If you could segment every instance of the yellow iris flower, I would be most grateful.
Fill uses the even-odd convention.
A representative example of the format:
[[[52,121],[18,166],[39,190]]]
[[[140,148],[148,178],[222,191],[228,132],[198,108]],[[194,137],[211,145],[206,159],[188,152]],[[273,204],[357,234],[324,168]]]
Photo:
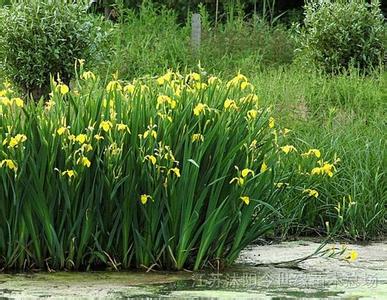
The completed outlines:
[[[173,73],[170,71],[167,72],[167,73],[162,76],[161,76],[156,80],[158,84],[158,85],[162,85],[166,82],[170,82],[172,78]]]
[[[306,157],[314,155],[315,157],[320,158],[321,156],[321,152],[317,149],[309,149],[308,152],[302,154],[300,155]]]
[[[358,257],[358,252],[354,250],[351,250],[345,257],[345,258],[348,262],[352,262],[356,260]]]
[[[15,172],[17,171],[17,167],[16,163],[12,160],[8,159],[3,159],[5,160],[0,161],[0,167],[4,167],[5,166],[9,169]]]
[[[67,132],[68,132],[68,128],[66,127],[61,127],[57,129],[57,134],[60,136]]]
[[[135,86],[132,84],[127,84],[129,85],[125,85],[124,88],[124,92],[129,94],[133,94],[135,90]]]
[[[58,84],[56,87],[57,91],[58,91],[63,95],[67,94],[69,92],[69,88],[66,84],[62,83]]]
[[[151,200],[153,201],[152,197],[151,196],[146,194],[142,194],[140,197],[140,200],[143,205],[144,205],[149,201],[147,200]]]
[[[174,173],[179,179],[181,176],[179,168],[175,167],[176,168],[172,168],[168,171]]]
[[[156,157],[153,155],[146,155],[145,158],[145,160],[149,160],[153,165],[155,165],[157,161]]]
[[[145,131],[143,135],[142,136],[144,139],[148,137],[149,135],[153,137],[155,139],[157,139],[157,132],[154,130],[148,129],[150,130]]]
[[[119,132],[120,131],[128,131],[129,133],[129,129],[127,125],[122,123],[116,125]]]
[[[274,128],[275,126],[275,119],[272,117],[270,117],[269,120],[269,128]]]
[[[80,144],[84,144],[87,140],[87,135],[85,134],[80,134],[76,136],[74,140]],[[70,137],[69,138],[70,140]]]
[[[177,104],[175,100],[171,99],[169,96],[163,95],[159,95],[157,99],[157,107],[158,107],[166,103],[169,104],[172,109],[176,107]]]
[[[324,162],[321,167],[316,167],[312,169],[311,174],[312,175],[323,175],[325,174],[331,177],[333,176],[334,166],[335,165],[325,162]]]
[[[190,79],[194,80],[195,81],[200,81],[201,79],[201,75],[195,72],[194,72],[190,74],[189,75]]]
[[[250,197],[248,196],[241,196],[240,199],[247,205],[249,205],[250,201]]]
[[[260,169],[260,173],[263,173],[267,171],[268,169],[268,167],[266,163],[264,162],[263,161]]]
[[[294,151],[295,152],[298,150],[292,145],[287,145],[279,148],[285,153],[286,154],[287,154]]]
[[[92,165],[91,164],[90,160],[86,157],[82,156],[84,157],[79,158],[77,162],[79,164],[84,166],[88,168]]]
[[[193,134],[191,139],[193,143],[194,142],[204,142],[204,136],[201,134]]]
[[[91,80],[95,81],[96,79],[96,77],[94,73],[90,71],[86,71],[79,77],[82,79],[87,80]]]
[[[73,170],[67,170],[63,172],[62,171],[62,176],[63,176],[67,175],[71,180],[71,178],[76,176],[76,172]]]
[[[218,82],[220,83],[221,81],[218,77],[212,76],[209,78],[208,79],[208,84],[210,85],[214,84]]]
[[[258,111],[254,109],[250,110],[247,112],[247,118],[251,120],[252,119],[256,119],[258,115]]]
[[[306,189],[302,192],[305,193],[309,194],[308,195],[308,196],[318,198],[319,194],[317,190],[311,189]]]
[[[207,105],[202,103],[198,103],[193,110],[193,112],[195,116],[199,116],[200,114],[205,112],[205,111],[208,107]]]
[[[110,81],[106,87],[106,90],[107,92],[120,91],[122,90],[122,86],[120,82],[116,80],[112,80],[114,81]]]
[[[112,122],[108,121],[103,121],[99,124],[101,125],[99,126],[103,131],[108,132],[110,131],[113,126]]]
[[[20,144],[26,141],[27,140],[27,136],[23,134],[18,134],[14,137],[11,137],[8,143],[8,148],[15,148]],[[4,146],[7,142],[7,140],[4,140],[3,144]]]
[[[224,103],[224,108],[227,109],[238,109],[238,106],[237,106],[235,101],[230,99],[227,99]]]
[[[241,174],[243,178],[247,177],[250,173],[253,177],[255,175],[254,171],[250,169],[246,168],[242,170]]]
[[[243,186],[245,182],[244,178],[240,177],[234,177],[234,179],[233,177],[229,183],[231,184],[235,182],[237,185],[242,186]]]
[[[104,137],[98,134],[94,135],[94,137],[97,141],[105,139],[104,138]]]
[[[12,98],[11,100],[13,104],[14,102],[16,106],[21,108],[24,107],[24,102],[21,98],[17,97],[18,98]]]
[[[12,105],[12,101],[7,97],[0,97],[0,101],[1,101],[0,103],[5,106],[10,106]]]

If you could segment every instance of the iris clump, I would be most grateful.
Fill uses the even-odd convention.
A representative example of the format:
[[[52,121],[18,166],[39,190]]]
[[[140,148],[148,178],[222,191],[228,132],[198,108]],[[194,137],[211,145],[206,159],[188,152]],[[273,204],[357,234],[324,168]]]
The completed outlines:
[[[241,73],[229,81],[194,73],[185,76],[171,71],[159,77],[124,82],[115,77],[106,85],[90,71],[85,71],[81,63],[79,77],[71,88],[60,81],[52,81],[50,99],[36,103],[32,101],[11,101],[16,95],[10,86],[1,91],[0,112],[0,219],[0,269],[21,269],[38,268],[75,270],[102,267],[121,269],[133,268],[184,269],[198,270],[204,267],[222,267],[232,264],[244,247],[288,220],[281,214],[283,194],[298,192],[300,201],[313,201],[320,194],[312,187],[326,174],[334,176],[336,170],[313,160],[321,155],[318,149],[298,151],[294,146],[287,145],[284,131],[280,130],[269,110],[260,106],[254,87]],[[324,171],[311,177],[310,171],[314,167]],[[305,153],[311,157],[303,158],[300,153]]]

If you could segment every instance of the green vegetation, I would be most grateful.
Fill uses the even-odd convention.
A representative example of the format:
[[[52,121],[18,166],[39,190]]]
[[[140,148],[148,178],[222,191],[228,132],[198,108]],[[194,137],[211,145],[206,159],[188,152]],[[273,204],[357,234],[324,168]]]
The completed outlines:
[[[81,72],[81,78],[71,92],[65,83],[53,83],[52,97],[49,102],[31,103],[26,105],[8,89],[3,90],[2,116],[0,126],[3,130],[0,166],[1,191],[1,218],[8,221],[0,224],[0,250],[3,268],[49,267],[56,269],[76,269],[107,265],[117,268],[142,267],[154,267],[180,270],[184,268],[197,269],[217,263],[224,266],[232,263],[243,248],[277,226],[288,221],[281,211],[286,193],[297,193],[301,201],[313,201],[318,195],[311,185],[322,181],[336,173],[334,163],[324,161],[322,171],[314,175],[295,175],[293,170],[299,166],[306,172],[316,167],[316,153],[298,162],[294,147],[286,144],[285,133],[259,104],[257,96],[252,94],[253,86],[240,74],[225,84],[215,77],[206,78],[197,73],[191,73],[186,76],[170,72],[154,80],[146,79],[123,85],[117,80],[110,81],[105,88],[92,72]],[[285,181],[290,187],[285,189],[279,186],[279,181]]]
[[[0,223],[0,269],[26,268],[84,269],[108,266],[119,269],[132,267],[176,269],[226,266],[233,262],[242,248],[260,238],[285,238],[295,235],[332,235],[338,238],[365,239],[379,238],[387,233],[386,127],[387,79],[382,57],[386,43],[385,27],[376,18],[376,5],[372,11],[374,26],[366,27],[374,33],[361,49],[360,59],[353,43],[345,42],[345,62],[341,64],[344,47],[327,46],[324,27],[339,32],[347,31],[346,19],[331,26],[316,21],[317,35],[302,24],[286,25],[273,16],[269,23],[265,13],[246,16],[241,7],[229,5],[215,27],[214,18],[200,5],[199,10],[202,16],[202,39],[199,51],[192,50],[190,20],[179,24],[176,12],[147,3],[137,10],[121,9],[116,23],[89,16],[91,24],[101,24],[100,48],[84,63],[78,55],[71,56],[73,80],[51,71],[51,96],[35,103],[19,96],[17,77],[38,75],[14,69],[15,78],[7,70],[6,56],[2,51],[0,76],[7,80],[0,89],[0,218],[5,221]],[[324,49],[329,66],[311,62],[310,58]],[[360,23],[370,16],[370,10],[360,10],[354,15]],[[308,52],[304,48],[311,43],[316,47]]]
[[[387,163],[386,150],[386,124],[387,76],[377,75],[365,77],[354,70],[352,73],[331,77],[316,72],[306,73],[295,66],[282,70],[272,70],[259,75],[252,81],[257,88],[257,94],[264,104],[273,106],[275,116],[279,118],[280,124],[293,130],[295,135],[291,140],[297,148],[313,145],[331,158],[336,154],[340,161],[338,169],[339,174],[316,187],[320,194],[319,198],[312,205],[305,203],[305,206],[296,217],[283,210],[284,214],[294,219],[294,223],[284,227],[285,233],[312,234],[325,234],[327,221],[341,228],[337,235],[357,239],[366,239],[378,237],[386,232],[387,209],[386,170]],[[288,200],[290,207],[298,204],[298,196]],[[355,205],[348,206],[350,196]],[[336,209],[339,204],[341,208],[340,213]],[[342,203],[345,196],[346,206]]]
[[[384,47],[383,43],[384,31],[384,18],[380,11],[378,1],[373,1],[369,4],[362,0],[345,1],[325,1],[320,3],[312,1],[305,6],[305,34],[303,45],[306,56],[310,56],[311,61],[330,73],[346,70],[351,66],[355,66],[365,71],[380,66],[380,60],[384,58]]]
[[[167,68],[178,69],[198,69],[198,63],[207,72],[214,74],[225,74],[231,77],[239,71],[245,74],[254,74],[266,67],[290,64],[293,58],[294,44],[292,37],[283,26],[271,27],[262,20],[257,18],[246,21],[243,15],[230,12],[228,17],[229,21],[224,24],[218,24],[217,28],[212,27],[209,14],[202,8],[202,20],[203,26],[201,48],[199,52],[194,51],[190,42],[191,30],[190,21],[184,25],[177,25],[177,17],[172,11],[164,9],[157,10],[153,5],[146,4],[138,13],[133,10],[125,10],[125,16],[120,24],[107,23],[106,31],[111,32],[106,42],[106,48],[107,57],[100,62],[100,73],[110,74],[117,71],[122,78],[130,79],[148,74],[156,75],[166,72]]]
[[[50,73],[54,76],[58,75],[68,84],[74,73],[74,65],[75,59],[80,57],[89,60],[96,55],[97,23],[93,19],[86,15],[82,5],[68,4],[64,1],[18,1],[12,5],[2,8],[0,14],[0,55],[5,62],[2,70],[11,81],[27,95],[31,94],[38,99],[42,96],[46,96],[49,90]]]

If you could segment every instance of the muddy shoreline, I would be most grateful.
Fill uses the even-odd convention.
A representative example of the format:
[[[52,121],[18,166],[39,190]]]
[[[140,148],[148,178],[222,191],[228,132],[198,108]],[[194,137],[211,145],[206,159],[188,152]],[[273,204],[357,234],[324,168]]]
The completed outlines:
[[[0,299],[36,299],[40,298],[57,299],[131,299],[135,298],[186,299],[193,297],[197,299],[261,299],[290,298],[295,297],[317,299],[333,298],[368,299],[380,299],[387,298],[387,241],[370,243],[366,245],[360,244],[351,244],[346,247],[357,251],[359,255],[356,261],[352,262],[335,258],[318,257],[298,263],[297,268],[290,266],[275,266],[275,263],[299,258],[313,253],[319,244],[309,239],[300,241],[292,241],[267,245],[251,245],[244,250],[233,267],[221,272],[140,272],[73,272],[14,274],[0,274]],[[327,247],[341,247],[340,243],[327,245]]]

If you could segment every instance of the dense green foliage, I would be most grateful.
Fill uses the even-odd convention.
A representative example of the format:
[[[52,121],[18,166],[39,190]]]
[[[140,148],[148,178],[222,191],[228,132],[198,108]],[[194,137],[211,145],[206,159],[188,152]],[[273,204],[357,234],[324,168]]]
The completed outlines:
[[[321,193],[317,201],[307,204],[302,209],[292,210],[294,205],[299,205],[299,199],[296,195],[285,200],[287,209],[281,212],[295,221],[287,224],[279,234],[325,234],[327,229],[325,222],[329,220],[331,227],[341,228],[336,234],[342,237],[350,237],[356,239],[370,239],[385,234],[387,230],[387,208],[386,174],[387,158],[385,154],[387,149],[386,126],[387,74],[383,77],[379,74],[367,77],[361,76],[354,70],[346,74],[330,77],[316,72],[305,73],[298,65],[282,70],[273,70],[264,72],[252,80],[257,88],[256,92],[264,104],[273,106],[274,110],[273,114],[278,117],[281,124],[293,130],[294,136],[289,139],[297,148],[313,145],[330,157],[336,156],[340,158],[338,174],[315,187]],[[355,205],[349,205],[349,195]],[[336,211],[340,206],[341,212]]]
[[[379,7],[379,1],[373,1],[369,4],[363,0],[355,0],[351,1],[342,0],[338,1],[321,1],[323,2],[310,1],[305,7],[305,34],[303,45],[306,55],[310,56],[313,62],[324,69],[328,72],[335,72],[347,69],[351,66],[355,66],[365,70],[372,68],[378,67],[384,58],[384,19]]]
[[[91,18],[86,15],[82,5],[70,4],[65,1],[18,1],[12,5],[2,9],[0,15],[0,59],[5,62],[3,71],[9,79],[26,93],[32,93],[36,99],[46,94],[49,89],[49,82],[50,74],[60,74],[63,81],[69,82],[74,73],[74,63],[77,58],[91,59],[96,50],[96,30]]]
[[[76,269],[103,267],[122,269],[130,267],[179,269],[223,266],[232,263],[242,248],[258,238],[333,234],[337,237],[364,239],[376,238],[387,234],[386,126],[387,76],[379,69],[364,75],[363,68],[373,69],[372,50],[357,70],[357,63],[342,72],[328,75],[305,58],[305,53],[295,53],[302,39],[297,26],[289,28],[278,23],[270,24],[260,17],[246,18],[242,9],[228,10],[216,26],[213,17],[201,6],[203,26],[201,48],[193,52],[190,42],[190,22],[178,24],[177,12],[147,4],[138,9],[122,10],[118,22],[102,22],[102,28],[107,37],[98,55],[86,62],[101,78],[83,70],[86,65],[77,63],[79,74],[67,87],[68,77],[51,85],[53,92],[48,102],[33,103],[16,97],[20,94],[6,81],[0,90],[0,220],[0,268],[56,268]],[[248,76],[249,81],[237,71]]]
[[[190,22],[182,26],[177,24],[176,14],[169,10],[163,9],[159,10],[154,5],[143,5],[139,12],[132,10],[125,10],[125,16],[120,24],[106,23],[106,30],[111,32],[106,42],[105,59],[100,62],[100,72],[110,74],[116,71],[124,78],[132,78],[142,76],[146,74],[160,74],[169,68],[178,69],[198,69],[198,64],[208,72],[215,74],[226,73],[231,76],[239,70],[243,73],[253,74],[264,68],[290,64],[292,60],[295,45],[290,33],[282,26],[271,27],[259,19],[245,20],[241,12],[235,11],[228,16],[229,21],[214,28],[206,10],[202,9],[202,36],[201,47],[198,52],[193,50],[190,42],[191,30]]]
[[[6,221],[0,223],[0,268],[28,268],[35,266],[59,269],[74,269],[109,265],[114,268],[153,267],[181,270],[187,268],[196,270],[209,265],[230,265],[244,247],[289,219],[281,213],[285,193],[297,193],[301,203],[312,200],[318,195],[313,186],[336,173],[335,165],[327,162],[329,158],[324,155],[324,162],[316,162],[320,155],[306,156],[300,164],[295,158],[299,156],[293,146],[286,144],[285,134],[264,108],[260,107],[252,86],[242,74],[225,83],[214,77],[207,78],[193,72],[185,76],[170,72],[154,80],[146,79],[124,85],[118,80],[110,81],[105,88],[93,73],[80,71],[82,79],[71,92],[64,83],[53,83],[52,97],[48,103],[30,103],[25,106],[9,87],[2,91],[0,156],[0,205],[1,219]],[[321,174],[305,174],[316,167],[325,166]],[[294,168],[304,168],[305,175],[294,175]],[[284,181],[290,186],[285,190],[278,185],[278,181]]]

